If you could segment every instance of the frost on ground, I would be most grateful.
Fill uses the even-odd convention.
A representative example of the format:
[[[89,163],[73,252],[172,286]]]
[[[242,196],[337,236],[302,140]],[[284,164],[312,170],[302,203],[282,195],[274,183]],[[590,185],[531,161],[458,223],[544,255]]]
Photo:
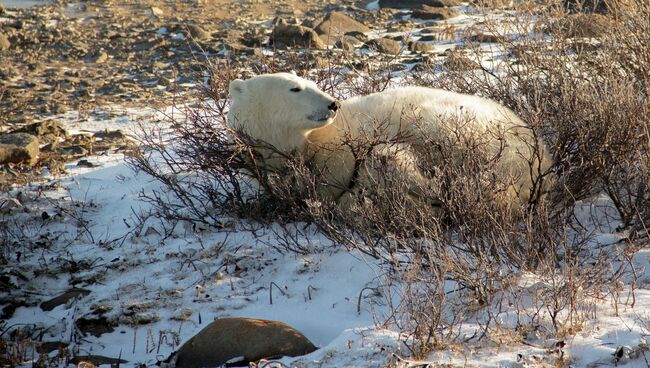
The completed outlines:
[[[399,285],[386,286],[391,267],[354,250],[348,251],[326,239],[312,224],[256,225],[225,218],[220,228],[200,228],[188,223],[171,224],[157,221],[139,195],[160,189],[159,185],[144,174],[131,171],[120,154],[93,158],[97,168],[68,167],[69,175],[46,183],[17,188],[3,195],[3,199],[20,198],[24,206],[2,214],[3,239],[2,256],[9,262],[2,271],[3,315],[0,338],[12,338],[6,354],[23,354],[28,365],[40,355],[32,350],[63,343],[76,356],[100,356],[127,361],[128,365],[151,365],[163,360],[215,317],[238,316],[284,321],[306,335],[320,349],[306,356],[281,360],[290,366],[376,366],[417,364],[409,359],[408,338],[389,326],[394,313],[390,304],[399,301]],[[509,305],[503,301],[489,307],[490,312],[464,316],[456,327],[459,339],[428,354],[426,361],[437,364],[481,366],[535,366],[569,363],[574,366],[608,366],[619,360],[631,366],[647,366],[645,338],[650,331],[650,276],[646,272],[650,253],[644,249],[634,256],[635,280],[599,300],[582,300],[583,327],[562,341],[548,338],[550,325],[541,325],[523,334],[520,328],[529,328],[514,309],[526,305],[539,308],[528,313],[548,313],[535,299],[544,297],[535,292],[551,279],[523,272],[516,275],[519,297],[528,302]],[[576,214],[592,237],[593,248],[614,247],[625,249],[625,234],[616,232],[617,223],[606,197],[600,196],[578,207]],[[74,288],[89,291],[44,311],[43,303]],[[289,238],[310,250],[304,255],[282,251],[281,243]],[[108,126],[131,124],[138,120],[133,116],[108,121]],[[478,340],[487,325],[491,326],[489,333]],[[454,298],[454,287],[450,283],[448,297]]]

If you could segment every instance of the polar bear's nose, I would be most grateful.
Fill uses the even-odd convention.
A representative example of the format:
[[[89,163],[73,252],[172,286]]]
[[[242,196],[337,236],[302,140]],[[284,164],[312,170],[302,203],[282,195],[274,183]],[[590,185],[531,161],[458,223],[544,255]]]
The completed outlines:
[[[335,112],[339,109],[341,105],[340,102],[337,101],[333,101],[328,107],[328,109],[334,112]]]

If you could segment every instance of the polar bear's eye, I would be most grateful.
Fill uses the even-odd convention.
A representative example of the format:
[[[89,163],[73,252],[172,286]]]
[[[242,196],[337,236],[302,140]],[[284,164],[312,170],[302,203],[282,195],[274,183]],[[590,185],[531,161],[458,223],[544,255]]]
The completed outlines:
[[[293,92],[299,92],[303,90],[299,87],[293,87],[295,88],[291,88],[290,91]]]

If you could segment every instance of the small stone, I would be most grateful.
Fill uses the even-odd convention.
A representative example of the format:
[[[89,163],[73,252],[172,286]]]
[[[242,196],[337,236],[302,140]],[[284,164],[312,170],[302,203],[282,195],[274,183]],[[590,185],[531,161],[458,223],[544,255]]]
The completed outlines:
[[[11,44],[8,38],[4,33],[0,33],[0,51],[8,50],[10,48]]]
[[[450,19],[456,17],[460,15],[457,11],[447,8],[432,7],[430,6],[424,5],[419,8],[413,10],[412,15],[414,18],[426,20],[445,20]]]
[[[505,38],[499,35],[490,33],[485,33],[479,32],[470,36],[469,39],[470,41],[484,43],[500,43],[505,41]]]
[[[105,63],[108,59],[108,55],[104,50],[100,51],[90,58],[89,61],[92,62],[99,64]]]
[[[286,356],[301,356],[312,352],[317,349],[305,336],[285,323],[274,321],[245,318],[222,318],[212,322],[184,344],[176,353],[176,368],[197,368],[209,366],[220,366],[226,364],[226,362],[235,363],[234,359],[238,358],[237,363],[247,365],[263,358],[270,359]]]
[[[326,45],[316,32],[312,29],[307,27],[281,22],[275,26],[270,37],[270,44],[274,46],[296,47],[320,49],[326,48]]]
[[[90,317],[81,317],[74,322],[76,326],[82,333],[86,334],[90,334],[96,337],[100,337],[102,334],[107,333],[113,332],[115,323],[109,320],[105,317],[100,317],[96,318]]]
[[[435,41],[440,39],[440,36],[437,34],[428,34],[419,38],[419,41]]]
[[[198,25],[189,25],[188,28],[189,33],[193,39],[202,40],[210,39],[211,35],[201,27]]]
[[[409,51],[413,52],[422,53],[430,52],[434,51],[435,47],[433,45],[424,43],[425,42],[409,42],[408,45]]]
[[[347,32],[346,31],[345,36],[350,36],[355,38],[359,40],[360,41],[364,42],[368,40],[368,36],[364,33],[359,31],[350,31],[352,32]]]
[[[378,38],[367,41],[364,45],[364,47],[376,50],[379,52],[396,55],[400,53],[401,49],[401,43],[397,41],[387,38]]]
[[[356,38],[351,36],[345,35],[341,37],[336,41],[335,46],[336,47],[343,50],[350,51],[355,50],[362,42]]]
[[[85,159],[84,159],[77,161],[77,166],[80,167],[85,167],[90,168],[97,167],[99,166]]]
[[[0,135],[0,164],[9,163],[24,163],[29,165],[33,165],[37,162],[39,154],[39,142],[37,137],[26,133],[11,133],[11,134]]]
[[[161,8],[155,7],[151,7],[150,10],[153,16],[157,17],[161,17],[165,14],[164,13]]]
[[[42,349],[44,353],[49,353],[55,351],[66,348],[68,345],[67,343],[59,341],[46,341],[40,344],[40,349]],[[82,367],[85,368],[91,368],[89,367]]]
[[[313,29],[322,37],[334,40],[343,35],[350,32],[360,32],[364,33],[372,31],[370,28],[345,14],[340,12],[333,11],[327,14],[323,21]]]
[[[47,301],[41,303],[40,306],[43,311],[50,311],[58,306],[66,304],[69,300],[82,298],[90,294],[91,292],[90,290],[82,289],[75,289],[71,289],[56,297]]]

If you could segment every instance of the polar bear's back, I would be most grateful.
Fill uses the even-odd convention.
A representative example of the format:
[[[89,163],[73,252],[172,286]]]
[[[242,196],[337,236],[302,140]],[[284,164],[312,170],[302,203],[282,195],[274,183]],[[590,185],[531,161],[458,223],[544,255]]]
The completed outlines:
[[[462,114],[466,120],[471,120],[486,128],[493,124],[499,124],[507,128],[525,125],[511,110],[489,99],[437,89],[422,87],[401,87],[370,95],[357,97],[344,101],[342,112],[350,118],[354,116],[354,121],[373,120],[372,125],[379,121],[389,120],[393,122],[401,120],[405,125],[416,118],[440,128],[439,124],[443,123],[447,118],[452,120]]]

